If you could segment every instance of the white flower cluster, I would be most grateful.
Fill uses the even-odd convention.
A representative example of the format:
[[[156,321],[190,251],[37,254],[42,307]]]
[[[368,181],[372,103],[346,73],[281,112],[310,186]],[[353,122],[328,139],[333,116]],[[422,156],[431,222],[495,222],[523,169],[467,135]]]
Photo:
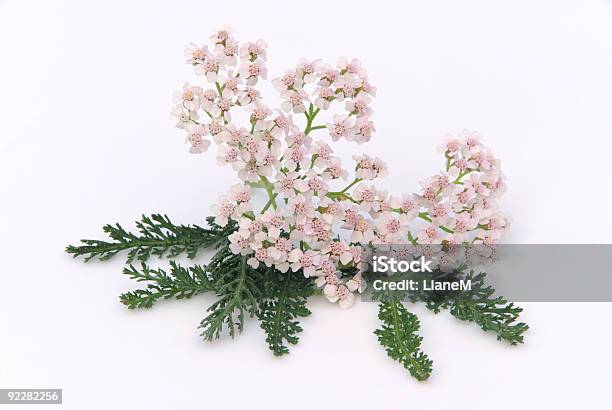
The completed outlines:
[[[191,153],[201,153],[210,147],[208,136],[218,145],[217,164],[232,166],[243,183],[233,186],[214,208],[217,223],[224,226],[230,220],[237,221],[239,229],[230,236],[232,253],[249,256],[248,263],[255,268],[262,264],[283,271],[301,271],[306,277],[313,277],[327,298],[345,308],[354,302],[354,292],[363,292],[365,284],[359,272],[362,262],[364,246],[388,244],[432,244],[495,243],[508,228],[509,219],[497,210],[497,200],[506,188],[498,160],[470,133],[447,140],[441,149],[446,159],[446,170],[422,182],[422,193],[392,197],[372,183],[388,174],[384,161],[366,155],[354,156],[354,177],[342,190],[332,190],[332,185],[348,178],[349,172],[324,140],[313,140],[312,133],[321,129],[335,141],[341,138],[359,143],[368,141],[374,131],[370,103],[375,91],[359,61],[342,59],[335,68],[321,62],[303,60],[272,83],[282,98],[281,108],[275,112],[261,102],[259,91],[255,87],[260,79],[266,79],[266,44],[261,40],[240,46],[230,35],[231,30],[223,29],[212,35],[212,48],[189,45],[186,51],[187,62],[212,85],[207,89],[186,84],[177,95],[173,115],[178,127],[186,130]],[[314,123],[319,114],[330,109],[333,105],[341,105],[345,114],[335,114],[328,123]],[[255,210],[252,201],[253,189],[262,189],[268,194],[268,200],[262,210]],[[249,115],[249,127],[239,127],[232,122],[232,110],[245,109]],[[293,114],[304,117],[305,126],[300,129],[294,121]]]

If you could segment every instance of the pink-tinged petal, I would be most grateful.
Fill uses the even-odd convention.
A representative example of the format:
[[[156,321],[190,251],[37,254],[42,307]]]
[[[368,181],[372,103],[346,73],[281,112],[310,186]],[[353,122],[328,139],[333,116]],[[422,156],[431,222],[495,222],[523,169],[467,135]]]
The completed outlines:
[[[217,216],[215,219],[215,223],[220,226],[223,227],[225,227],[226,226],[228,222],[228,218],[224,216]]]
[[[358,289],[358,285],[356,281],[352,279],[346,283],[346,287],[352,292],[353,292]]]
[[[346,265],[352,261],[353,257],[352,253],[348,252],[343,252],[340,256],[340,262],[344,265]]]
[[[289,253],[288,260],[291,262],[297,262],[301,256],[302,255],[302,251],[299,249],[294,249]]]
[[[259,265],[259,261],[255,258],[249,258],[247,262],[253,269],[257,269]]]
[[[278,239],[280,235],[281,231],[279,228],[273,226],[269,226],[268,229],[268,234],[271,238]]]
[[[341,309],[346,309],[352,306],[354,302],[355,296],[351,293],[350,292],[347,296],[340,300],[339,305]]]
[[[327,284],[324,288],[323,292],[325,296],[329,297],[327,298],[334,297],[335,297],[337,293],[337,285]]]

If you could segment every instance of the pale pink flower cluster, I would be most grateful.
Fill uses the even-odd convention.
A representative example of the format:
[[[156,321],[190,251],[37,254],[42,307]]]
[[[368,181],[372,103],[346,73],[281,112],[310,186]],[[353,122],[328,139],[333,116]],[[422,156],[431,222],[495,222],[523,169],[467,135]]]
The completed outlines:
[[[334,68],[318,59],[311,61],[304,59],[300,60],[295,68],[287,70],[282,77],[274,79],[272,83],[283,99],[281,107],[284,112],[300,114],[306,113],[310,106],[315,114],[322,110],[328,110],[332,102],[337,101],[344,104],[344,114],[335,114],[331,120],[325,124],[331,138],[335,141],[341,138],[360,143],[368,141],[375,130],[374,125],[370,119],[373,111],[370,106],[373,97],[376,93],[376,89],[369,83],[366,71],[362,68],[360,60],[354,59],[350,62],[343,57]]]
[[[283,99],[279,109],[273,110],[262,102],[256,86],[266,79],[266,44],[261,40],[240,45],[226,28],[213,34],[211,47],[190,45],[186,49],[187,62],[212,85],[207,89],[186,84],[177,95],[173,115],[178,127],[186,130],[191,153],[205,152],[211,144],[209,138],[217,144],[217,164],[231,166],[244,183],[233,186],[213,209],[218,224],[224,226],[232,219],[239,227],[229,238],[231,252],[248,256],[248,263],[254,268],[264,265],[285,272],[301,272],[307,277],[314,277],[316,284],[327,298],[345,308],[353,304],[355,292],[363,292],[366,285],[359,272],[366,246],[388,244],[494,243],[508,229],[509,219],[497,210],[497,201],[505,189],[504,178],[499,168],[499,162],[474,134],[466,133],[456,138],[449,137],[441,149],[447,161],[445,171],[422,182],[422,190],[419,194],[392,196],[376,187],[375,182],[388,174],[387,166],[381,159],[365,155],[353,155],[354,178],[343,188],[336,188],[339,181],[348,179],[349,171],[324,138],[335,141],[341,138],[359,143],[368,142],[373,132],[371,98],[375,93],[359,60],[341,59],[335,68],[320,61],[301,60],[297,66],[271,82]],[[256,188],[267,193],[267,204],[256,210],[251,199]],[[233,110],[245,110],[248,115],[247,125],[241,126],[233,122]],[[328,120],[319,120],[319,115],[337,105],[343,113],[332,114]],[[301,116],[304,125],[300,128],[296,122]],[[313,139],[317,131],[324,139]]]

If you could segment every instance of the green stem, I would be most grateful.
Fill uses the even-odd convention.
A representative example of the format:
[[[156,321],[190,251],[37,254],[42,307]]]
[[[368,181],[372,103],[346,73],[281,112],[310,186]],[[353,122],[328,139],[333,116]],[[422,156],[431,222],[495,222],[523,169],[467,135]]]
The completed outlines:
[[[277,210],[277,204],[275,200],[278,194],[274,192],[274,186],[265,176],[261,176],[259,186],[260,187],[266,190],[269,199],[260,213],[263,213],[268,210],[270,206]]]
[[[306,115],[307,123],[304,132],[307,136],[312,130],[324,128],[326,127],[324,125],[314,126],[312,124],[316,115],[320,112],[320,108],[315,109],[313,105],[311,104],[310,104],[307,112],[304,113],[305,117]]]
[[[223,90],[223,89],[218,82],[215,81],[215,85],[218,93],[221,98]]]
[[[262,214],[266,212],[269,208],[271,206],[275,209],[277,209],[277,205],[275,200],[278,195],[279,194],[275,193],[271,194],[270,191],[268,191],[269,199],[268,201],[262,209],[261,212]]]
[[[362,179],[360,178],[355,178],[349,185],[339,192],[339,193],[343,194],[347,192],[348,190],[356,184],[362,181]]]
[[[453,182],[453,184],[464,184],[461,181],[462,178],[472,172],[474,171],[469,169],[465,171],[467,172],[460,171],[460,172],[457,177]]]
[[[427,212],[421,212],[417,215],[422,219],[426,221],[431,222],[432,222],[432,220],[429,216]],[[448,233],[454,233],[454,230],[448,228],[442,225],[439,225],[439,229],[440,229]]]
[[[329,198],[333,200],[343,199],[347,199],[355,203],[356,203],[360,202],[355,200],[349,195],[345,193],[356,184],[362,181],[363,180],[359,178],[355,178],[349,185],[340,191],[337,191],[329,192],[325,195]]]

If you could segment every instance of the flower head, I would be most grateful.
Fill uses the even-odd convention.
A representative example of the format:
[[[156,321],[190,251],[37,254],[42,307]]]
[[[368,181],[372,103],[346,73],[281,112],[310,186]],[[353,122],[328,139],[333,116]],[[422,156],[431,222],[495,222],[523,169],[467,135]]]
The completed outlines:
[[[217,164],[231,165],[241,182],[232,186],[213,207],[215,224],[237,228],[228,237],[230,252],[246,256],[250,268],[270,267],[286,273],[290,270],[311,278],[329,300],[347,309],[367,286],[359,270],[365,265],[364,250],[369,246],[412,243],[423,253],[434,255],[462,244],[484,244],[487,248],[499,241],[509,229],[511,218],[499,210],[499,200],[507,188],[499,161],[474,132],[465,131],[456,136],[447,136],[437,150],[443,155],[444,170],[423,180],[418,193],[391,195],[378,185],[378,180],[390,173],[384,161],[367,153],[353,156],[356,166],[344,168],[331,143],[342,139],[360,144],[370,141],[375,132],[372,104],[376,92],[360,60],[342,58],[335,67],[320,60],[301,60],[270,82],[281,97],[280,106],[266,106],[258,87],[267,77],[267,44],[261,40],[241,43],[235,39],[230,28],[224,27],[212,33],[209,45],[189,44],[185,50],[186,62],[209,84],[205,86],[186,84],[175,94],[171,118],[184,134],[191,153],[204,153],[215,142]],[[441,269],[452,265],[455,255],[449,251],[437,260]]]

